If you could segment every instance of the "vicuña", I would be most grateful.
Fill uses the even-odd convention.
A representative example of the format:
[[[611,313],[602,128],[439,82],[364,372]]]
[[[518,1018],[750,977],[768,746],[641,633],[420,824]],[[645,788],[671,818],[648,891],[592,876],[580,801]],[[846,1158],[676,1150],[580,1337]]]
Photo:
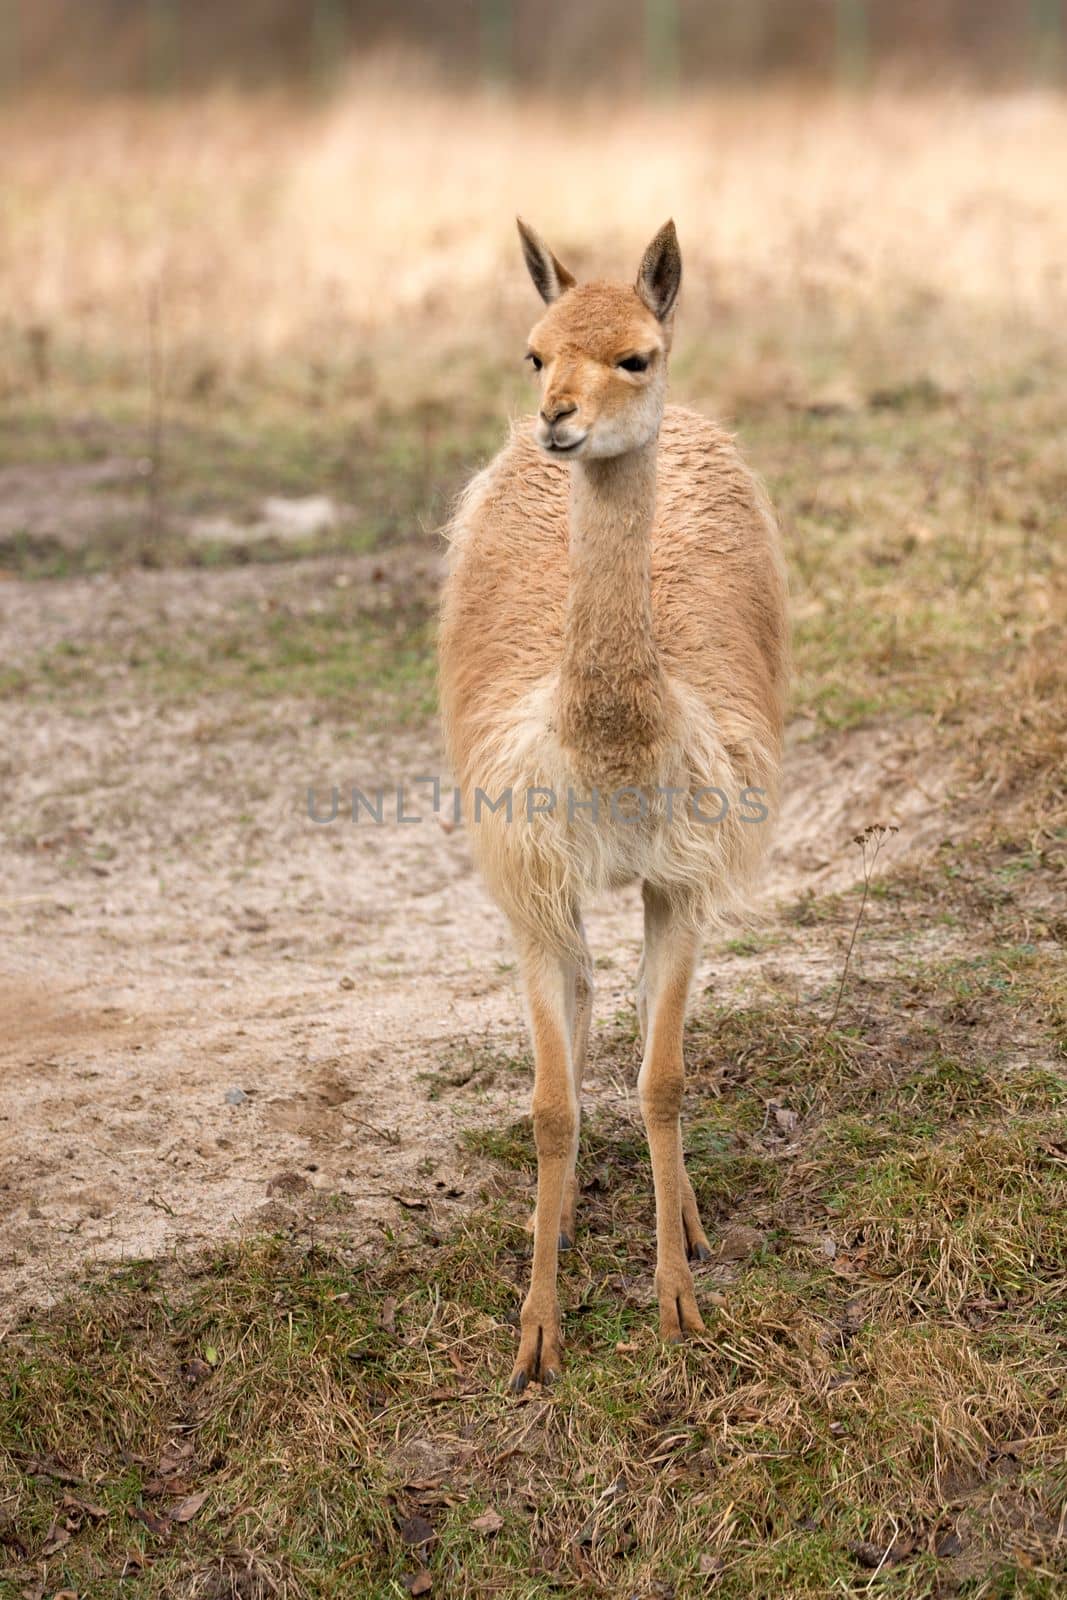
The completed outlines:
[[[685,1007],[702,937],[736,906],[766,845],[768,827],[733,807],[713,826],[686,800],[702,791],[759,791],[774,811],[789,653],[785,583],[773,508],[724,431],[700,415],[664,403],[681,261],[674,223],[668,221],[645,251],[634,285],[577,281],[531,228],[519,220],[525,263],[547,309],[530,332],[527,355],[540,386],[539,415],[516,426],[501,453],[467,486],[450,527],[451,556],[440,629],[440,687],[446,740],[481,873],[512,927],[526,994],[535,1061],[532,1116],[538,1166],[531,1284],[525,1299],[512,1389],[555,1379],[562,1367],[557,1255],[575,1240],[580,1094],[593,991],[593,967],[583,928],[582,905],[601,890],[641,882],[645,940],[636,987],[643,1056],[637,1083],[654,1178],[660,1328],[666,1340],[702,1329],[690,1264],[711,1254],[684,1159],[680,1125]],[[510,788],[572,793],[590,800],[530,816],[473,807],[476,790],[494,796]],[[594,792],[617,797],[614,806],[594,806]]]

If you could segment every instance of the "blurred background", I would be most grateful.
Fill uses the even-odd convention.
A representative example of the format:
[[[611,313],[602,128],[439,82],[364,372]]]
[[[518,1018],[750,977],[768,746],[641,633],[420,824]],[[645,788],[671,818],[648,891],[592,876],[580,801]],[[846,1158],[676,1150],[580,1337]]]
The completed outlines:
[[[240,0],[225,7],[199,0],[16,0],[6,9],[5,63],[8,81],[88,91],[174,90],[209,85],[277,85],[320,91],[347,62],[387,50],[418,59],[454,84],[468,87],[486,79],[537,89],[665,90],[785,76],[814,83],[859,83],[876,74],[919,83],[937,77],[986,86],[1055,81],[1064,67],[1062,0],[807,0],[585,0],[398,0],[387,8],[356,0]]]
[[[630,272],[647,235],[674,213],[685,249],[686,285],[676,376],[679,394],[735,417],[769,402],[851,403],[871,389],[902,382],[965,387],[974,365],[1043,357],[1062,323],[1067,221],[1061,193],[1067,132],[1061,97],[1065,6],[1058,0],[783,0],[403,1],[386,9],[348,0],[270,0],[219,7],[202,0],[11,0],[0,18],[0,175],[4,183],[0,395],[63,428],[73,413],[118,422],[149,406],[148,455],[156,452],[163,399],[172,424],[241,415],[254,437],[273,402],[295,423],[328,411],[321,472],[379,527],[438,517],[457,476],[526,398],[514,358],[534,306],[515,251],[512,215],[524,210],[579,271]],[[171,510],[230,502],[228,472],[189,491],[180,435],[167,468]],[[162,515],[163,468],[152,472],[157,546],[183,539]],[[299,459],[278,475],[306,482]]]

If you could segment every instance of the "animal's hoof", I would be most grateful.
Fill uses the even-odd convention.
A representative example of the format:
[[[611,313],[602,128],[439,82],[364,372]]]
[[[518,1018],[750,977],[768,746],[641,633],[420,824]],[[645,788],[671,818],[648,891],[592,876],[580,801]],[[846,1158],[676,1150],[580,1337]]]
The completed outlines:
[[[521,1394],[530,1382],[539,1382],[546,1386],[558,1380],[562,1372],[561,1341],[557,1314],[554,1319],[542,1321],[524,1321],[518,1351],[509,1386],[512,1393]]]
[[[704,1323],[696,1303],[691,1277],[686,1269],[684,1278],[672,1274],[672,1281],[659,1289],[660,1328],[662,1337],[666,1342],[675,1343],[682,1342],[686,1333],[698,1333],[704,1331]]]
[[[560,1231],[558,1241],[558,1248],[561,1252],[570,1251],[573,1247],[573,1239],[566,1232]]]
[[[688,1255],[690,1260],[702,1263],[711,1260],[713,1252],[708,1244],[703,1240],[698,1239],[688,1244]]]
[[[562,1368],[557,1357],[556,1364],[539,1362],[535,1367],[530,1368],[517,1364],[509,1381],[509,1391],[516,1396],[522,1394],[530,1382],[539,1383],[544,1387],[552,1386],[562,1378]]]

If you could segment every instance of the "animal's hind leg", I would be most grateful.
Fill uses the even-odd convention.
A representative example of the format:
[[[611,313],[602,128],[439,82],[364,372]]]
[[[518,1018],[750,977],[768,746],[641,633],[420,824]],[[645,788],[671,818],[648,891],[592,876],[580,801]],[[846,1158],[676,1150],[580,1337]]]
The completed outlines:
[[[678,1155],[680,1170],[682,1219],[687,1255],[690,1260],[703,1262],[711,1259],[712,1251],[700,1218],[694,1190],[685,1165],[684,1151],[679,1121],[678,1144]]]
[[[712,1252],[700,1219],[695,1193],[686,1169],[679,1122],[679,1148],[678,1157],[680,1172],[681,1210],[688,1259],[704,1262],[710,1259]],[[647,954],[643,946],[638,969],[635,998],[642,1048],[646,1047],[648,1034],[648,988],[646,974]],[[646,909],[646,940],[648,935]]]
[[[642,1050],[647,1042],[648,1022],[648,1015],[646,969],[646,952],[643,946],[640,958],[636,982],[635,1001]]]
[[[581,1102],[582,1081],[590,1028],[593,994],[593,966],[580,916],[576,924],[581,941],[581,958],[577,963],[574,978],[574,1006],[571,1030],[572,1046],[572,1065],[575,1099],[578,1112],[560,1227],[560,1249],[572,1248],[576,1233],[576,1218],[579,1187],[577,1176],[577,1160],[580,1136]]]

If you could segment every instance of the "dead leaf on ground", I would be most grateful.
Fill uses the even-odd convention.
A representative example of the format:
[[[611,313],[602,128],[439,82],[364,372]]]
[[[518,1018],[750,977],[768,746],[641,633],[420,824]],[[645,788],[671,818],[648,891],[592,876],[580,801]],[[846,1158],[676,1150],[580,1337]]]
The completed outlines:
[[[208,1495],[208,1491],[204,1490],[183,1500],[169,1512],[169,1517],[172,1522],[179,1523],[185,1523],[191,1520],[201,1508]]]
[[[791,1134],[795,1129],[799,1120],[797,1112],[773,1100],[767,1103],[768,1111],[773,1118],[779,1130],[784,1134]]]
[[[431,1524],[425,1517],[414,1515],[403,1520],[400,1526],[400,1534],[405,1543],[414,1546],[422,1546],[434,1538],[434,1530]]]
[[[157,1470],[161,1476],[172,1476],[185,1465],[193,1454],[193,1445],[191,1441],[186,1440],[179,1442],[169,1441],[159,1460]]]
[[[428,1569],[423,1568],[409,1579],[404,1579],[404,1585],[412,1596],[421,1596],[429,1593],[432,1588],[432,1576]]]
[[[504,1526],[504,1518],[491,1506],[482,1514],[471,1522],[471,1529],[490,1535],[497,1533]]]
[[[70,1542],[71,1533],[61,1522],[60,1517],[55,1517],[46,1534],[41,1551],[41,1558],[47,1559]]]
[[[382,1328],[389,1333],[395,1335],[396,1331],[396,1314],[398,1303],[396,1296],[387,1296],[382,1303],[380,1318]]]
[[[861,1247],[853,1251],[846,1251],[836,1246],[832,1269],[836,1275],[847,1278],[866,1274],[867,1265],[870,1253],[867,1247]]]
[[[99,1520],[107,1518],[109,1514],[106,1508],[94,1503],[81,1500],[74,1496],[68,1494],[63,1497],[62,1504],[63,1508],[84,1517]]]
[[[153,1535],[162,1536],[168,1534],[171,1526],[170,1518],[165,1515],[159,1515],[143,1507],[131,1507],[128,1514],[134,1519],[140,1521]]]
[[[766,1238],[760,1230],[741,1224],[735,1224],[726,1228],[721,1236],[716,1254],[719,1261],[738,1261],[747,1259],[756,1253],[764,1244]]]
[[[180,1477],[168,1478],[153,1476],[142,1483],[142,1498],[156,1498],[163,1495],[172,1495],[186,1492],[190,1485],[189,1480]]]

